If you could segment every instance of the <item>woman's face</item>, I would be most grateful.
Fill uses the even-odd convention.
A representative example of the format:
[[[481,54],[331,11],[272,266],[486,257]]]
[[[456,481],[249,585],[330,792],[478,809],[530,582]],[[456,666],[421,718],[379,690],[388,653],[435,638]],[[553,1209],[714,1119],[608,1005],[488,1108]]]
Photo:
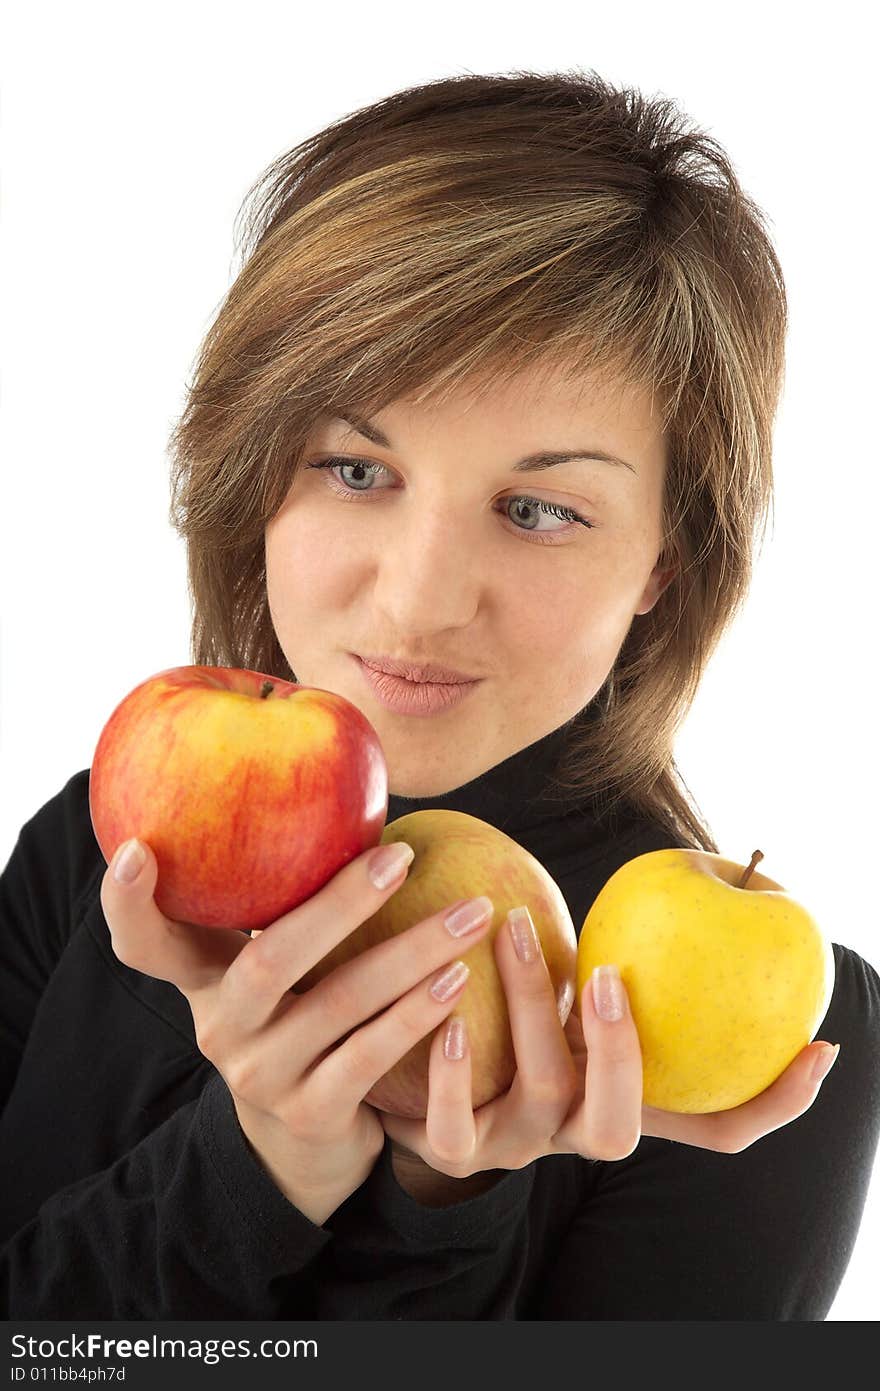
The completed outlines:
[[[649,611],[675,572],[659,567],[665,448],[649,394],[623,387],[575,386],[545,372],[522,374],[515,382],[476,399],[463,390],[440,405],[416,406],[404,398],[373,416],[368,424],[387,440],[387,447],[369,439],[341,418],[326,418],[312,434],[287,497],[265,530],[267,585],[271,616],[280,645],[300,684],[338,692],[361,710],[375,727],[385,752],[392,794],[417,797],[438,795],[464,784],[563,724],[591,701],[606,680],[635,615]],[[428,716],[394,712],[381,704],[354,654],[449,667],[480,679],[460,704]],[[517,469],[526,456],[553,451],[601,452],[616,456],[631,467],[578,457],[544,468]],[[591,527],[546,512],[528,500],[574,509]],[[331,470],[309,467],[333,454],[348,462]]]

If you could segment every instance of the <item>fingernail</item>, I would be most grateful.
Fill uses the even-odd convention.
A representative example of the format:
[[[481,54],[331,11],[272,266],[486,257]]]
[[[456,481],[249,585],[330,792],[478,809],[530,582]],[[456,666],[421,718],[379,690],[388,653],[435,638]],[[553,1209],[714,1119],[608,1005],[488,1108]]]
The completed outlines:
[[[827,1075],[837,1058],[840,1048],[839,1044],[832,1047],[824,1047],[814,1063],[811,1075],[811,1084],[815,1085],[823,1080]]]
[[[145,862],[146,857],[143,848],[136,839],[131,839],[125,843],[118,857],[114,867],[114,877],[117,882],[125,884],[131,884],[136,880]]]
[[[412,862],[415,853],[411,846],[403,842],[396,842],[389,845],[384,846],[371,857],[368,864],[369,877],[376,888],[382,890],[388,888],[401,873]]]
[[[446,1027],[444,1039],[444,1054],[447,1059],[454,1060],[460,1060],[464,1055],[466,1044],[466,1031],[464,1019],[454,1015],[449,1020]]]
[[[469,974],[469,968],[463,961],[458,961],[435,979],[430,988],[430,993],[437,1001],[444,1002],[448,1000],[464,986]]]
[[[540,945],[528,907],[524,905],[510,910],[508,914],[509,929],[517,956],[520,961],[527,964],[536,961],[540,953]]]
[[[451,935],[459,937],[473,930],[487,919],[494,912],[494,906],[490,898],[485,895],[474,899],[465,901],[447,914],[444,919],[444,925]]]
[[[592,983],[594,1006],[599,1017],[607,1021],[616,1021],[623,1017],[626,1007],[625,994],[618,967],[614,965],[595,966],[592,976]]]

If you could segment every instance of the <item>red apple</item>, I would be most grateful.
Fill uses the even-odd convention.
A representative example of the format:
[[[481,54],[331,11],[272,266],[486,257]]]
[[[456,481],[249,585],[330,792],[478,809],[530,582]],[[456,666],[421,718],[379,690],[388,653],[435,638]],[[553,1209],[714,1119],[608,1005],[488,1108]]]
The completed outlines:
[[[564,1026],[574,1001],[577,956],[576,933],[564,896],[547,869],[519,843],[479,818],[446,809],[430,809],[407,814],[385,827],[381,842],[404,841],[416,852],[407,878],[377,912],[345,938],[295,985],[296,994],[308,990],[337,966],[459,900],[487,894],[494,904],[493,926],[481,940],[469,948],[467,936],[461,939],[459,956],[470,967],[470,975],[453,1011],[465,1020],[471,1056],[473,1108],[479,1107],[509,1088],[517,1069],[504,988],[496,963],[493,944],[511,908],[525,903],[531,913],[554,988],[559,1019]],[[424,1118],[427,1114],[429,1053],[434,1030],[413,1048],[371,1088],[365,1099],[379,1110],[406,1117]]]
[[[314,894],[348,862],[379,842],[387,813],[388,785],[384,754],[375,728],[355,706],[336,693],[292,683],[248,669],[185,665],[160,672],[134,688],[115,709],[101,732],[90,771],[89,800],[93,831],[108,864],[120,843],[134,836],[147,841],[159,861],[155,903],[171,919],[205,926],[260,930]]]

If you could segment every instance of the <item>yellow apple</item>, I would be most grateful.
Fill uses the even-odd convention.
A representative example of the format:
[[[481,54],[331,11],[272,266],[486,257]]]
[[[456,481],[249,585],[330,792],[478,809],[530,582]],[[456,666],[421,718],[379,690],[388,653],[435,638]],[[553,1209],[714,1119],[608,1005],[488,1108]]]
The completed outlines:
[[[514,1079],[516,1063],[504,988],[496,965],[493,944],[510,908],[525,904],[531,913],[554,988],[559,1021],[564,1025],[573,1006],[577,948],[575,930],[564,896],[547,869],[519,843],[479,818],[446,809],[428,809],[407,814],[384,827],[381,843],[406,842],[416,852],[407,878],[378,911],[345,938],[295,985],[296,993],[309,989],[342,962],[403,931],[459,900],[487,894],[494,904],[493,926],[475,945],[468,947],[468,937],[461,938],[459,956],[470,968],[470,975],[453,1011],[465,1020],[471,1056],[473,1108],[479,1107],[507,1089]],[[379,1110],[405,1117],[423,1118],[427,1115],[429,1051],[435,1030],[413,1047],[369,1092],[365,1099]]]
[[[832,947],[809,912],[774,881],[753,870],[763,853],[756,851],[747,867],[719,855],[692,849],[667,849],[641,854],[623,865],[604,885],[585,918],[578,946],[577,977],[578,1000],[596,965],[617,964],[626,988],[643,1055],[643,1102],[657,1108],[680,1113],[707,1113],[729,1109],[749,1100],[771,1084],[815,1036],[827,1010],[835,981]]]

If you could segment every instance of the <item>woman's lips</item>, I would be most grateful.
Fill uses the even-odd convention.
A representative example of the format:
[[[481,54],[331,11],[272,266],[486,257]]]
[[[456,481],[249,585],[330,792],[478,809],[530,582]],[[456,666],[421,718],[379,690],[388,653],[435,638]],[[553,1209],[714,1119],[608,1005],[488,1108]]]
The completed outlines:
[[[359,657],[353,656],[361,672],[380,704],[395,713],[413,716],[426,716],[446,712],[459,704],[481,684],[480,680],[456,683],[414,682],[368,667]]]
[[[368,667],[415,683],[428,682],[438,684],[467,684],[480,678],[463,671],[446,667],[436,663],[421,663],[400,661],[384,654],[380,655],[353,653]]]

